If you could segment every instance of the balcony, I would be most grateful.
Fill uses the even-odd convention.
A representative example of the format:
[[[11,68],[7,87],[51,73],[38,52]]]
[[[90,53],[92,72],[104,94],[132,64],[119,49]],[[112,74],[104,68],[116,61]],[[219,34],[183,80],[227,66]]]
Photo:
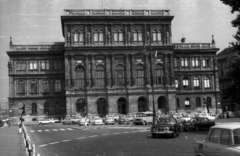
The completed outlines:
[[[64,15],[71,16],[170,16],[170,11],[168,10],[107,10],[103,9],[105,10],[64,10]]]
[[[38,45],[11,45],[10,48],[11,51],[59,51],[63,49],[64,45],[63,43],[61,44],[54,44],[52,45],[48,44],[40,45],[42,44]]]
[[[215,44],[209,43],[175,43],[173,44],[175,47],[175,49],[211,49],[215,48]]]

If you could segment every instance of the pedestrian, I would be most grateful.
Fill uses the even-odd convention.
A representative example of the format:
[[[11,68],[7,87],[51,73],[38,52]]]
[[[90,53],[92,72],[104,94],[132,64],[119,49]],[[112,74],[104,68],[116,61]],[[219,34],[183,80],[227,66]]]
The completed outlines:
[[[21,133],[22,127],[21,121],[20,120],[18,124],[19,126],[19,133]]]
[[[85,118],[85,128],[87,128],[88,124],[88,120],[86,116]]]
[[[6,121],[8,122],[8,127],[12,126],[9,124],[11,124],[10,120]]]

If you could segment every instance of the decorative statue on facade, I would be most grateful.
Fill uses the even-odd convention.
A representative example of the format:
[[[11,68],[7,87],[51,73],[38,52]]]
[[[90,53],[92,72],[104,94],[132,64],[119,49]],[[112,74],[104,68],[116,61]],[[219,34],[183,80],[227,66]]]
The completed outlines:
[[[8,67],[9,71],[12,70],[12,65],[11,61],[8,61]]]
[[[168,30],[166,33],[167,44],[171,43],[170,42],[170,35]]]
[[[131,34],[129,30],[127,33],[127,43],[130,44],[131,40]]]
[[[147,31],[146,38],[146,44],[150,44],[150,35],[149,31]]]
[[[91,34],[89,30],[87,33],[87,43],[90,44],[91,42]]]
[[[107,43],[110,44],[111,44],[111,33],[109,29],[107,31]]]
[[[70,45],[71,43],[71,39],[70,26],[67,26],[67,44]]]

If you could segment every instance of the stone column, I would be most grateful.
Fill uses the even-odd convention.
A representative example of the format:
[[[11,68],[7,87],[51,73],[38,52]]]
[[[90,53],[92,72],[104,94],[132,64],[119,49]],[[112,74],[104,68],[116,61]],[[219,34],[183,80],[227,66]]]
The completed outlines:
[[[104,45],[107,45],[108,43],[107,44],[108,40],[108,31],[106,23],[104,26],[104,31],[105,29],[104,34]]]
[[[149,64],[150,66],[149,61],[149,54],[145,54],[145,75],[146,85],[150,85],[150,76],[149,75],[150,68]]]
[[[115,80],[116,77],[115,72],[115,63],[114,56],[115,55],[111,54],[111,64],[112,66],[111,71],[112,85],[113,86],[115,86],[116,81]]]
[[[64,60],[65,66],[65,85],[66,87],[70,87],[70,71],[69,64],[68,55],[66,55],[64,56],[65,62]]]
[[[171,74],[170,77],[171,75],[171,80],[170,84],[171,86],[175,86],[175,81],[174,68],[174,60],[173,53],[171,53],[170,56],[170,62],[171,60],[170,64],[170,68],[171,72],[170,70]]]
[[[135,63],[134,54],[131,54],[131,83],[132,81],[131,85],[134,86],[135,84],[136,78],[135,75],[136,77],[135,72]]]
[[[124,86],[129,86],[130,84],[130,76],[129,63],[129,54],[125,54],[125,76],[126,74],[125,79],[125,83],[126,85]]]
[[[127,42],[127,38],[128,34],[127,35],[128,31],[127,30],[127,26],[128,25],[124,24],[124,46],[128,44]]]
[[[167,54],[164,54],[164,68],[165,82],[164,84],[165,86],[168,85],[168,59]]]
[[[90,85],[89,72],[89,60],[88,55],[85,55],[85,70],[86,68],[85,73],[85,79],[86,85],[84,86],[89,87]]]
[[[96,85],[95,82],[95,64],[94,55],[91,55],[91,87],[94,87]]]
[[[106,83],[106,85],[105,83],[106,87],[110,87],[110,80],[109,82],[110,78],[110,74],[112,73],[109,73],[110,69],[110,64],[109,57],[108,53],[106,56],[105,54],[105,58],[106,62],[105,64],[106,68],[105,66],[105,71],[106,75],[105,73],[106,77],[106,82],[105,80]]]
[[[88,32],[87,25],[84,25],[84,44],[86,47],[87,43],[87,34]]]

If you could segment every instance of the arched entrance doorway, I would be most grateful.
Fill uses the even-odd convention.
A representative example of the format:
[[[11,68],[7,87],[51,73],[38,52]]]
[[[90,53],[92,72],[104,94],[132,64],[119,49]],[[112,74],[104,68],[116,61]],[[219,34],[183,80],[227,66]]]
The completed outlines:
[[[158,110],[162,113],[166,113],[167,111],[167,101],[165,97],[164,96],[160,96],[158,99]]]
[[[126,99],[121,97],[121,98],[118,99],[118,113],[123,114],[127,114],[128,110],[127,104],[127,100]]]
[[[144,97],[140,97],[138,100],[138,112],[143,112],[148,111],[147,102],[146,98]]]
[[[81,98],[77,100],[76,103],[76,114],[79,114],[81,116],[85,116],[87,113],[86,101],[83,99]]]
[[[106,116],[108,112],[107,113],[108,107],[106,99],[102,98],[100,98],[99,100],[98,98],[97,105],[97,113],[98,113],[100,117],[102,117]]]

